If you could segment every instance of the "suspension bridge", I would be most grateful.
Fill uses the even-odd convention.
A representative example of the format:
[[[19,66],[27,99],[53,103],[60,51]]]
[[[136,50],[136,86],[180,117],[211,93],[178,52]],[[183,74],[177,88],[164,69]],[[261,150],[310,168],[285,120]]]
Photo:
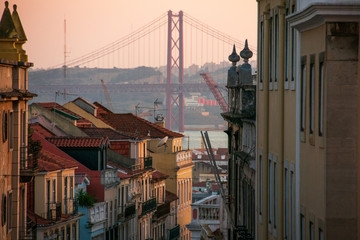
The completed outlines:
[[[184,93],[209,91],[209,83],[201,82],[192,82],[188,79],[184,80],[184,75],[188,77],[200,71],[209,75],[201,75],[209,80],[210,74],[221,70],[224,74],[218,74],[218,79],[214,78],[214,82],[222,82],[223,87],[228,65],[227,56],[231,53],[234,43],[239,53],[244,46],[244,42],[234,38],[220,31],[181,11],[175,13],[168,11],[142,27],[119,39],[79,57],[71,59],[66,59],[66,48],[64,52],[64,62],[52,67],[53,69],[64,68],[64,82],[60,85],[44,85],[30,86],[31,91],[39,94],[48,93],[53,93],[59,90],[76,94],[84,92],[91,93],[103,93],[100,84],[89,84],[85,86],[71,81],[67,76],[68,69],[75,68],[126,69],[136,68],[140,66],[152,67],[162,73],[164,81],[152,82],[148,84],[134,84],[130,82],[118,82],[114,83],[109,80],[105,81],[110,94],[122,92],[166,92],[166,127],[172,130],[174,123],[180,131],[184,131]],[[255,46],[249,46],[256,57],[256,50]]]

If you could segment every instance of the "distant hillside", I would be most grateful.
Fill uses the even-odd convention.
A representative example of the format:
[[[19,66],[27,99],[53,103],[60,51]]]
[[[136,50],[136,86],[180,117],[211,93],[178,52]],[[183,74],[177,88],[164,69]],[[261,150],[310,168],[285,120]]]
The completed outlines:
[[[106,83],[143,83],[142,79],[148,79],[148,83],[159,82],[159,83],[163,81],[162,73],[153,68],[145,67],[140,67],[133,69],[124,69],[114,68],[110,69],[94,68],[80,68],[76,67],[74,68],[68,68],[66,78],[64,81],[64,73],[63,69],[37,70],[33,71],[29,71],[29,83],[34,86],[35,85],[61,85],[65,83],[70,85],[75,84],[99,84],[102,78]]]

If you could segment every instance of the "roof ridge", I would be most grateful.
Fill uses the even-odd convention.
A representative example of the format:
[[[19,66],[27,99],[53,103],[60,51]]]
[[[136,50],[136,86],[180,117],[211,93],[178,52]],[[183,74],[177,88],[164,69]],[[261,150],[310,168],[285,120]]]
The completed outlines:
[[[160,131],[162,131],[165,135],[168,131],[170,132],[179,134],[181,134],[168,129],[162,127],[147,120],[137,116],[132,113],[128,113],[130,114],[137,118],[138,119],[144,122],[149,124],[154,127]]]

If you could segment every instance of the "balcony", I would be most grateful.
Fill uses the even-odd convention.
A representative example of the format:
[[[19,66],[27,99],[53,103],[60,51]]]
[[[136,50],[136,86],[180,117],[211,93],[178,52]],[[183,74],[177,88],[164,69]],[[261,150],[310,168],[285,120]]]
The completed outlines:
[[[136,163],[130,167],[134,173],[141,172],[144,170],[151,169],[152,167],[152,157],[138,157],[140,158],[132,159],[132,161]]]
[[[49,220],[59,220],[61,217],[61,203],[51,202],[53,203],[47,203],[46,206],[47,210],[45,216],[43,214],[43,217]]]
[[[173,153],[176,154],[176,165],[175,169],[178,170],[183,167],[193,166],[194,165],[192,161],[192,152],[189,150],[184,150],[182,151],[177,152]]]
[[[178,225],[173,228],[169,230],[169,240],[171,240],[179,238],[180,234],[180,226]]]
[[[31,156],[28,155],[28,146],[23,146],[21,147],[20,148],[20,180],[22,183],[26,183],[31,182],[33,178],[37,175],[38,170],[37,165],[37,158],[35,158]]]
[[[125,209],[125,211],[123,207],[122,210],[118,215],[118,221],[127,221],[135,216],[136,210],[136,204],[134,203],[127,203]]]
[[[156,198],[152,198],[152,199],[146,201],[142,203],[141,208],[141,214],[140,214],[141,216],[153,211],[156,210]]]
[[[170,215],[170,202],[169,202],[162,204],[157,207],[157,210],[153,218],[153,219],[157,220],[155,219],[161,219],[159,218],[166,217],[169,213]]]
[[[105,215],[106,209],[106,204],[105,202],[101,202],[99,203],[95,203],[93,207],[89,208],[88,209],[88,221],[89,225],[93,225],[100,222],[106,221],[106,213]]]

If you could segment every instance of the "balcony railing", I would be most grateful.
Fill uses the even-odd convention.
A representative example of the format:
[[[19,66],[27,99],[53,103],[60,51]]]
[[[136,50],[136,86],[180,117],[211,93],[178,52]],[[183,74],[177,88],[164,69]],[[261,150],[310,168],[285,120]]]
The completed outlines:
[[[169,240],[172,240],[178,238],[180,235],[180,226],[178,225],[174,227],[175,228],[170,229],[169,234]]]
[[[152,157],[138,157],[140,158],[132,159],[135,164],[131,166],[131,169],[134,171],[132,172],[137,172],[141,171],[145,169],[149,169],[152,168]]]
[[[136,204],[134,203],[127,203],[125,207],[123,208],[122,209],[118,215],[118,221],[126,221],[135,216],[136,210]]]
[[[128,219],[134,216],[136,212],[136,204],[134,203],[129,204],[127,207],[126,205],[125,212],[125,216],[124,214],[125,219]]]
[[[170,202],[169,202],[162,204],[157,207],[157,211],[156,212],[155,217],[158,219],[169,214],[170,212]]]
[[[30,182],[37,173],[37,159],[33,157],[28,155],[28,146],[24,146],[20,147],[20,181],[23,182]]]
[[[59,220],[61,217],[61,203],[51,202],[53,203],[48,203],[47,202],[46,219],[51,220]]]
[[[191,203],[192,211],[192,222],[196,222],[199,224],[206,224],[219,225],[220,223],[220,199],[219,195],[212,195],[210,196],[205,198],[192,204]]]
[[[106,220],[106,213],[105,215],[106,209],[106,204],[105,202],[101,202],[99,203],[95,203],[93,207],[89,208],[88,209],[88,223],[91,225],[101,222]]]
[[[142,203],[141,214],[142,215],[144,215],[150,212],[155,210],[156,208],[156,198],[151,198],[153,199],[147,200],[147,201]]]

